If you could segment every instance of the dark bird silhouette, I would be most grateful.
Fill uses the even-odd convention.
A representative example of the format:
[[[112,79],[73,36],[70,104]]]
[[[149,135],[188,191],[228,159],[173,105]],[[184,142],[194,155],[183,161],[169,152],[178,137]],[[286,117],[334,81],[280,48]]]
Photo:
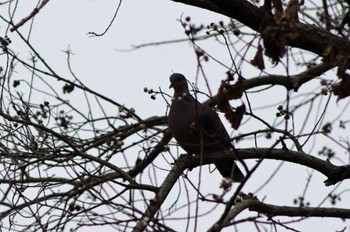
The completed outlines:
[[[190,94],[186,78],[181,74],[175,73],[170,76],[171,85],[169,87],[174,89],[174,93],[168,117],[168,122],[169,130],[182,148],[188,153],[197,155],[230,150],[233,148],[230,138],[225,128],[217,114],[213,109],[206,105],[200,103]],[[241,181],[244,177],[244,175],[236,165],[234,161],[223,161],[215,163],[217,168],[223,177],[232,179],[237,182]]]

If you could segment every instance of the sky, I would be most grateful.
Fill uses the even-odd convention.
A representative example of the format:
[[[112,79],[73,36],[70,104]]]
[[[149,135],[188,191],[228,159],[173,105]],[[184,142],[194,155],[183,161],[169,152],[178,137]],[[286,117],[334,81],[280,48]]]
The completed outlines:
[[[67,57],[65,51],[70,50],[73,54],[70,59],[70,64],[76,76],[88,87],[130,107],[136,108],[136,113],[146,118],[156,115],[161,116],[166,114],[167,110],[166,102],[160,97],[153,100],[143,91],[144,87],[162,90],[171,95],[173,91],[168,89],[169,83],[169,76],[174,72],[179,72],[185,75],[190,81],[195,82],[197,67],[196,57],[190,44],[185,42],[159,46],[152,46],[132,51],[124,52],[134,45],[178,39],[185,39],[186,35],[178,19],[190,16],[193,23],[206,25],[218,21],[230,22],[228,18],[211,12],[171,1],[153,0],[133,0],[123,1],[115,20],[105,35],[101,37],[88,36],[88,32],[102,33],[110,22],[120,1],[96,0],[61,0],[59,1],[50,1],[39,13],[35,18],[31,35],[32,44],[43,58],[62,76],[73,79],[67,67]],[[266,203],[291,205],[294,197],[302,194],[307,181],[306,176],[310,171],[296,165],[291,165],[284,163],[274,179],[266,188],[257,193],[259,199],[264,199]],[[333,231],[342,229],[344,224],[338,219],[330,219],[324,220],[318,218],[306,220],[298,225],[292,225],[303,231]],[[335,187],[324,187],[323,182],[325,177],[315,172],[310,183],[307,195],[313,205],[319,202]],[[265,182],[267,176],[280,165],[280,162],[271,162],[267,161],[246,186],[243,191],[253,192]],[[211,61],[204,65],[212,91],[215,95],[221,79],[225,78],[225,69]],[[263,95],[253,94],[252,99],[256,107],[267,105],[267,101],[274,103],[283,100],[280,96],[285,92],[278,88]],[[205,49],[229,65],[230,61],[225,48],[211,42],[204,42]],[[8,33],[12,41],[11,47],[25,60],[30,57],[27,48],[14,33]],[[14,21],[18,22],[24,17],[30,14],[34,6],[32,2],[20,1]],[[219,176],[216,172],[208,176],[206,183],[201,184],[203,191],[214,191],[219,192]],[[257,76],[260,72],[251,66],[246,66],[244,72],[248,78]],[[219,215],[212,220],[201,221],[199,232],[216,222]],[[251,129],[263,126],[257,122],[249,121],[245,127]],[[208,92],[203,79],[199,78],[197,83],[201,90]],[[20,29],[23,34],[27,33],[30,25],[26,24]],[[76,105],[82,100],[78,97],[69,99]],[[345,106],[342,102],[332,107],[338,110]],[[2,36],[5,32],[6,28],[0,24],[0,32]],[[117,108],[106,108],[109,113],[117,112]],[[290,72],[300,72],[301,68],[295,68]],[[278,66],[273,72],[277,72],[282,69]],[[253,58],[254,54],[248,54],[247,57]],[[324,106],[325,102],[319,102],[320,106]],[[88,227],[80,231],[90,231]],[[269,111],[261,110],[262,115]],[[206,210],[204,203],[200,208]],[[0,14],[7,10],[0,9]],[[196,176],[196,169],[191,173]],[[24,75],[19,71],[18,76]],[[265,64],[271,68],[272,64]],[[348,194],[345,199],[349,200]],[[331,73],[329,78],[333,78]]]

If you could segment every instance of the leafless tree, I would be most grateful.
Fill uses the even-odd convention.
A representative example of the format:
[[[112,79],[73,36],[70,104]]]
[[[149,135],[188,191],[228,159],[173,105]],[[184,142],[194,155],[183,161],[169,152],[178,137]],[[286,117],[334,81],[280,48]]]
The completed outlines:
[[[13,231],[63,231],[103,225],[119,231],[183,231],[196,229],[201,218],[210,218],[212,225],[208,230],[215,231],[251,223],[258,231],[270,226],[276,231],[280,228],[295,231],[294,225],[314,217],[350,219],[350,207],[340,199],[350,191],[340,183],[350,181],[350,167],[346,161],[350,151],[350,140],[344,135],[349,126],[349,114],[350,76],[348,72],[350,59],[349,26],[349,1],[325,0],[321,1],[273,0],[258,1],[236,0],[174,0],[230,17],[230,22],[202,22],[208,26],[196,25],[190,17],[182,17],[179,24],[184,30],[185,39],[133,46],[133,50],[148,46],[164,46],[168,43],[190,42],[197,59],[199,78],[210,79],[203,68],[207,62],[215,62],[227,71],[219,74],[221,83],[218,91],[210,94],[205,103],[220,110],[233,128],[238,128],[232,138],[237,150],[224,154],[209,154],[204,157],[182,155],[167,129],[166,116],[158,115],[144,119],[135,109],[126,107],[124,102],[117,102],[87,87],[72,71],[69,61],[71,50],[66,52],[71,77],[62,76],[37,52],[30,36],[31,30],[24,35],[20,28],[26,24],[35,23],[32,19],[49,5],[51,1],[39,1],[38,6],[19,22],[12,21],[15,10],[0,16],[2,26],[7,25],[7,34],[0,38],[2,48],[0,70],[0,157],[1,161],[0,172],[1,187],[0,202],[1,228]],[[267,160],[287,161],[325,175],[324,185],[332,189],[324,200],[315,205],[310,205],[305,195],[295,196],[294,207],[264,201],[260,194],[244,192],[244,187]],[[202,191],[201,186],[207,184],[192,171],[216,161],[235,159],[238,154],[239,164],[247,174],[243,182],[233,185],[228,181],[222,181],[220,194]],[[12,34],[18,34],[32,54],[31,60],[20,58],[11,43]],[[219,44],[226,49],[229,61],[208,53],[203,41]],[[164,104],[170,103],[171,97],[166,93],[149,87],[144,90],[150,97],[164,99]],[[256,99],[274,91],[278,96],[269,98],[263,106],[255,104]],[[85,100],[86,109],[69,101],[72,96],[79,96]],[[259,74],[254,76],[243,70],[243,66],[257,69]],[[204,213],[198,210],[199,202],[205,202],[209,208]],[[119,107],[119,114],[106,113],[108,107]],[[264,185],[280,175],[278,167]],[[22,2],[8,0],[0,6],[8,6]],[[183,223],[182,229],[172,226],[174,221]],[[194,87],[193,92],[201,96],[205,92]],[[218,218],[209,217],[213,212],[220,213]],[[325,72],[331,73],[333,78],[325,78]],[[324,116],[335,109],[330,119]],[[335,106],[336,101],[348,103]],[[18,72],[23,73],[20,78],[14,74]],[[310,186],[306,180],[305,192]],[[104,34],[91,33],[92,37]],[[321,137],[325,142],[317,143]],[[288,217],[284,222],[280,216]],[[313,176],[311,171],[307,181]]]

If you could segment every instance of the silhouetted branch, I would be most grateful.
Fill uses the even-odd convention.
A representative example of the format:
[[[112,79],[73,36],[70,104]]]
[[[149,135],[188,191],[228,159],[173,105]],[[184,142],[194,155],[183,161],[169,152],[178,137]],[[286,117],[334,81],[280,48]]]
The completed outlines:
[[[301,217],[324,217],[350,219],[350,209],[337,208],[325,207],[301,207],[279,206],[264,203],[256,199],[246,199],[236,204],[222,223],[218,222],[213,225],[207,232],[217,232],[226,227],[235,223],[232,221],[239,214],[247,209],[258,213],[263,214],[270,219],[276,216]]]
[[[216,161],[230,160],[234,159],[238,155],[240,159],[258,159],[262,157],[265,159],[273,159],[286,161],[302,165],[311,168],[320,172],[327,176],[328,178],[325,182],[326,186],[332,185],[338,182],[346,179],[350,179],[350,165],[336,166],[327,161],[325,161],[305,153],[282,149],[260,148],[250,148],[248,149],[238,149],[235,151],[228,152],[225,154],[219,153],[221,154],[214,153],[205,155],[202,159],[198,156],[181,155],[176,161],[173,167],[159,188],[159,192],[157,192],[144,214],[139,220],[133,231],[135,232],[144,231],[156,213],[160,208],[164,201],[182,173],[187,168],[191,169],[203,164],[203,165],[218,162]],[[304,213],[299,216],[305,216],[305,211],[300,211]],[[314,216],[320,216],[320,214],[315,213]],[[290,208],[289,210],[279,212],[289,212]],[[293,216],[298,216],[297,213]],[[266,208],[267,210],[272,208]]]
[[[187,167],[187,163],[189,156],[187,155],[181,155],[176,161],[173,167],[163,182],[155,196],[150,202],[150,203],[147,209],[143,215],[139,220],[136,226],[134,227],[133,232],[139,232],[143,231],[154,218],[154,216],[161,206],[167,197],[173,187],[183,172]]]
[[[228,160],[234,158],[238,154],[240,159],[258,159],[262,157],[265,159],[272,159],[286,161],[304,166],[316,170],[324,175],[328,178],[324,182],[326,186],[333,185],[343,180],[350,179],[350,165],[346,165],[338,166],[332,164],[328,161],[323,160],[316,157],[303,152],[301,152],[283,149],[257,148],[248,148],[246,149],[239,149],[235,152],[231,152],[227,154],[209,154],[205,156],[203,160],[203,164],[206,164],[218,161],[219,160]],[[188,162],[194,166],[189,166],[189,168],[196,167],[199,162],[199,157],[193,157],[194,161],[192,162],[194,163]]]
[[[28,21],[34,17],[49,1],[50,0],[43,0],[41,4],[38,7],[34,8],[32,12],[27,17],[23,18],[20,22],[13,26],[10,30],[12,32],[16,30],[23,25]]]

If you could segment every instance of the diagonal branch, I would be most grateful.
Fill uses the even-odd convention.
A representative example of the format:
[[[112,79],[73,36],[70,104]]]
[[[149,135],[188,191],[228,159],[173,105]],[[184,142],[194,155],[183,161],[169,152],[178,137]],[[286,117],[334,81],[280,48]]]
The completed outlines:
[[[265,85],[276,85],[285,87],[288,90],[292,90],[296,91],[304,84],[320,76],[332,68],[332,66],[326,63],[321,63],[302,72],[289,77],[281,75],[274,75],[260,76],[247,79],[244,79],[243,82],[244,89],[246,90]],[[217,104],[217,94],[215,96],[205,101],[204,104],[207,104],[212,107]],[[229,95],[231,93],[226,93]],[[231,88],[234,89],[236,88]]]
[[[256,6],[245,0],[173,0],[173,1],[195,6],[222,14],[239,21],[243,24],[255,31],[261,33],[267,28],[276,27],[277,24],[273,17],[273,15],[268,13],[263,7]],[[333,54],[343,54],[345,58],[350,52],[350,43],[345,39],[331,33],[316,26],[303,23],[296,22],[294,28],[298,33],[292,38],[287,38],[286,45],[312,52],[320,56],[325,57],[328,55],[326,51],[331,50]]]
[[[326,186],[333,185],[341,181],[346,179],[350,179],[350,165],[346,165],[338,166],[334,165],[328,161],[323,160],[311,155],[299,151],[295,151],[283,149],[259,148],[249,148],[245,149],[236,149],[236,151],[231,151],[224,154],[219,154],[215,153],[206,155],[203,160],[203,164],[214,163],[218,161],[235,159],[233,158],[238,155],[242,159],[258,159],[262,157],[265,159],[271,159],[280,160],[302,165],[303,166],[308,167],[321,173],[325,175],[327,178],[324,182]],[[199,165],[199,157],[193,157],[193,162],[189,162],[189,168],[193,168]]]
[[[305,153],[282,149],[260,148],[251,148],[247,149],[235,149],[237,150],[224,153],[219,153],[207,154],[202,159],[198,156],[181,155],[176,161],[173,167],[159,188],[159,190],[151,201],[147,209],[144,214],[139,220],[132,232],[137,232],[144,231],[167,197],[172,188],[175,184],[182,173],[187,168],[191,169],[201,165],[213,163],[220,161],[232,160],[238,155],[240,159],[258,159],[262,157],[265,159],[271,159],[282,160],[298,164],[309,167],[322,173],[329,178],[325,181],[326,186],[332,185],[345,179],[350,179],[350,165],[338,166],[334,165],[327,161],[325,161]]]
[[[179,158],[175,163],[173,167],[161,185],[153,200],[151,200],[149,205],[143,216],[140,218],[137,224],[132,231],[135,232],[140,232],[145,230],[145,229],[153,218],[157,211],[158,211],[170,192],[172,188],[179,179],[180,176],[187,167],[188,169],[188,162],[187,162],[191,157],[187,155],[183,155],[179,157]]]
[[[307,82],[312,80],[315,78],[320,76],[332,68],[332,66],[326,63],[321,63],[302,72],[291,76],[288,78],[287,76],[279,75],[272,75],[257,77],[245,80],[244,83],[245,89],[248,89],[264,85],[278,85],[283,86],[288,90],[292,90],[297,91],[301,86]]]
[[[264,214],[269,218],[276,216],[301,217],[323,217],[346,218],[350,219],[350,209],[337,208],[317,207],[297,207],[283,206],[279,206],[268,204],[263,203],[256,199],[246,199],[239,203],[230,211],[228,215],[222,223],[216,222],[207,232],[214,232],[219,231],[223,228],[227,226],[231,225],[231,221],[239,214],[244,210],[249,209],[249,211],[253,211]]]
[[[33,18],[34,18],[34,16],[50,1],[48,0],[44,0],[38,7],[34,8],[32,12],[31,11],[30,15],[24,18],[18,23],[16,25],[12,25],[14,26],[9,30],[12,32],[16,30],[20,27],[24,25],[25,23]]]

